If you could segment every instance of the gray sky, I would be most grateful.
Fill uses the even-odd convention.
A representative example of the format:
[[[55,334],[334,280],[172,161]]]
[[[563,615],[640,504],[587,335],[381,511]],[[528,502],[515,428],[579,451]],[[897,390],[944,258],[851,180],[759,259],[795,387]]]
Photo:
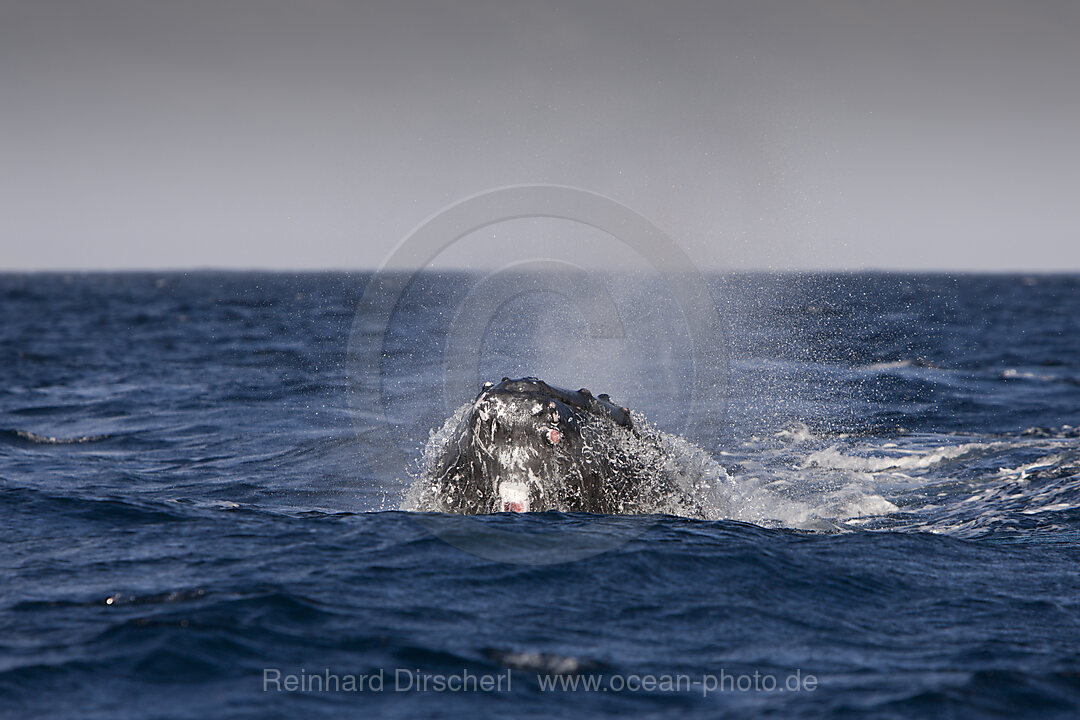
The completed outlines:
[[[538,181],[576,186],[608,195],[653,220],[705,268],[1080,270],[1080,140],[1080,5],[1073,0],[897,0],[893,2],[557,2],[502,0],[437,3],[255,0],[194,2],[0,0],[0,269],[233,267],[350,268],[378,266],[411,229],[448,204],[493,187]],[[499,250],[459,256],[458,263],[499,264]],[[583,264],[612,257],[602,242],[592,256],[584,240],[576,256]],[[535,243],[535,227],[517,237],[509,225],[496,243]]]

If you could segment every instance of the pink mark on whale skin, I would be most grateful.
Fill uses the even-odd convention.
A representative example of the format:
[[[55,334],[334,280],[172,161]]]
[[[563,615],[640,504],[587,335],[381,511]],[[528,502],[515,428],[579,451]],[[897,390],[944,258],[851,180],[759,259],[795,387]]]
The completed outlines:
[[[502,509],[503,512],[526,512],[527,508],[524,503],[515,501],[504,501]]]
[[[561,433],[556,429],[552,429],[548,431],[547,436],[548,440],[554,445],[559,443],[561,439]]]

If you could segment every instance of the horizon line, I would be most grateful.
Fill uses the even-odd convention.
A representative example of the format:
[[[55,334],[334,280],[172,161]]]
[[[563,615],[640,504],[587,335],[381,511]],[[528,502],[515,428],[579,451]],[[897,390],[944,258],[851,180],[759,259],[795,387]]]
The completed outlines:
[[[77,275],[104,274],[259,274],[270,275],[371,274],[381,272],[414,272],[409,268],[359,266],[347,267],[313,267],[291,268],[280,267],[195,265],[182,267],[140,267],[40,268],[0,269],[0,275]],[[1080,275],[1080,267],[1067,269],[1024,268],[1014,269],[929,268],[843,267],[785,268],[752,267],[748,268],[725,268],[697,267],[700,273],[708,275],[778,275],[793,274],[848,275],[861,274],[884,275],[948,275],[1057,276]],[[443,266],[435,268],[424,268],[415,272],[480,274],[500,271],[498,267],[474,266]],[[649,274],[653,269],[583,268],[594,272],[621,274]],[[518,270],[525,273],[534,271]]]

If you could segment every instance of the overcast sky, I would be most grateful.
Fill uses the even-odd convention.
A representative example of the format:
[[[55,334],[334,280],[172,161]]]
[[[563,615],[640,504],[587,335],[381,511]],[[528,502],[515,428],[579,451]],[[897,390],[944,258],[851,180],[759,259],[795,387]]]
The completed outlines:
[[[607,195],[651,219],[705,268],[1080,270],[1080,4],[1072,0],[947,0],[740,2],[558,2],[502,0],[425,3],[255,0],[196,2],[0,0],[0,269],[250,267],[293,269],[377,267],[413,228],[448,204],[490,188],[537,181],[575,186]],[[490,249],[458,262],[502,262]],[[509,227],[498,242],[527,242]]]

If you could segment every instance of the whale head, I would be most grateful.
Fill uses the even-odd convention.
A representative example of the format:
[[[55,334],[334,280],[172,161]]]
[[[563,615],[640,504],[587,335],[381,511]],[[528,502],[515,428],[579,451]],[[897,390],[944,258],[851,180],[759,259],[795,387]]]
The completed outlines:
[[[588,485],[589,465],[588,448],[583,433],[588,423],[598,420],[630,427],[630,418],[627,411],[610,403],[606,396],[595,397],[587,390],[569,391],[554,387],[535,378],[503,379],[499,384],[487,383],[478,395],[440,462],[436,476],[447,479],[459,508],[467,512],[522,512],[579,507],[582,493],[602,490]]]

